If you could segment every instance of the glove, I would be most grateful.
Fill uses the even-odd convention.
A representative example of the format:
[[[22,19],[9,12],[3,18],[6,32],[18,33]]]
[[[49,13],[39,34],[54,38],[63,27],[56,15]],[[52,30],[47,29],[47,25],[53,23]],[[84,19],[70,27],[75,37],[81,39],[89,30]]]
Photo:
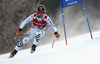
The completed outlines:
[[[55,32],[54,34],[56,38],[59,38],[61,36],[57,33],[59,32]]]
[[[16,34],[21,35],[22,33],[22,29],[20,28],[18,28],[18,33]]]

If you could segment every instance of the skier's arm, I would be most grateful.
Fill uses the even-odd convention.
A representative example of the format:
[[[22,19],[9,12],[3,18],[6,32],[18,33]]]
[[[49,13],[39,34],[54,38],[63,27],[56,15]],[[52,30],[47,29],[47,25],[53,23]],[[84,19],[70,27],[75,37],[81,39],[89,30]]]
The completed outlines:
[[[23,21],[21,23],[19,27],[20,29],[24,29],[22,28],[28,23],[33,20],[33,18],[34,14],[31,15]]]
[[[54,33],[57,32],[57,29],[53,23],[49,16],[47,18],[47,24],[50,26]]]
[[[33,20],[33,18],[34,14],[31,15],[22,22],[21,23],[18,29],[18,30],[17,34],[21,35],[22,34],[22,30],[24,26],[28,23]]]
[[[50,18],[49,17],[48,15],[47,19],[47,23],[51,28],[53,31],[56,38],[60,37],[59,33],[58,33],[57,29]]]

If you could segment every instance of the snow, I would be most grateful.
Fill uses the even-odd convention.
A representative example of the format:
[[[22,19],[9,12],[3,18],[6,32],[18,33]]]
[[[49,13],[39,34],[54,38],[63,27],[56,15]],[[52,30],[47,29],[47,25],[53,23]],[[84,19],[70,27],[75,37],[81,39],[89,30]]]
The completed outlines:
[[[37,47],[37,48],[35,53],[30,53],[30,48],[28,49],[19,51],[15,57],[10,59],[8,58],[10,54],[11,53],[0,55],[0,64],[100,64],[100,59],[99,61],[100,57],[100,31],[95,31],[97,32],[93,32],[93,35],[94,39],[91,39],[89,33],[81,35],[82,36],[73,37],[75,38],[68,39],[68,43],[67,47],[64,40],[60,41],[59,40],[55,41],[53,49],[52,47],[52,43],[45,45]]]

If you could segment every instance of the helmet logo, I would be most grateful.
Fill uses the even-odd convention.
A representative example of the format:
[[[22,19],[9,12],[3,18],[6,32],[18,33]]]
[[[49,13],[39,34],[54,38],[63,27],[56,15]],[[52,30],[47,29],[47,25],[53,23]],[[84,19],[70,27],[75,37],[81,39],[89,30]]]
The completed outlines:
[[[40,10],[42,10],[42,7],[40,7]]]

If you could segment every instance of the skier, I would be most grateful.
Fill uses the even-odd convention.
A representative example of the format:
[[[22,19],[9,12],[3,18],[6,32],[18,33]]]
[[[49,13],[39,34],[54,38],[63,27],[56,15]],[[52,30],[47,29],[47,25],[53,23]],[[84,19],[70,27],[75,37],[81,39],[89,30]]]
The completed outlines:
[[[22,34],[22,30],[24,26],[28,23],[32,21],[33,23],[31,28],[29,28],[25,36],[21,42],[18,43],[20,44],[18,44],[10,55],[10,58],[14,57],[14,56],[23,46],[24,45],[28,42],[34,37],[34,39],[31,50],[31,53],[35,52],[36,48],[37,44],[38,46],[39,40],[39,39],[43,37],[45,34],[46,25],[48,24],[51,28],[53,31],[56,38],[60,37],[59,32],[58,34],[57,29],[50,18],[46,13],[45,15],[46,10],[44,6],[43,5],[39,5],[38,7],[37,5],[36,11],[37,12],[31,15],[23,21],[20,25],[18,29],[18,33],[16,34],[21,35]]]

